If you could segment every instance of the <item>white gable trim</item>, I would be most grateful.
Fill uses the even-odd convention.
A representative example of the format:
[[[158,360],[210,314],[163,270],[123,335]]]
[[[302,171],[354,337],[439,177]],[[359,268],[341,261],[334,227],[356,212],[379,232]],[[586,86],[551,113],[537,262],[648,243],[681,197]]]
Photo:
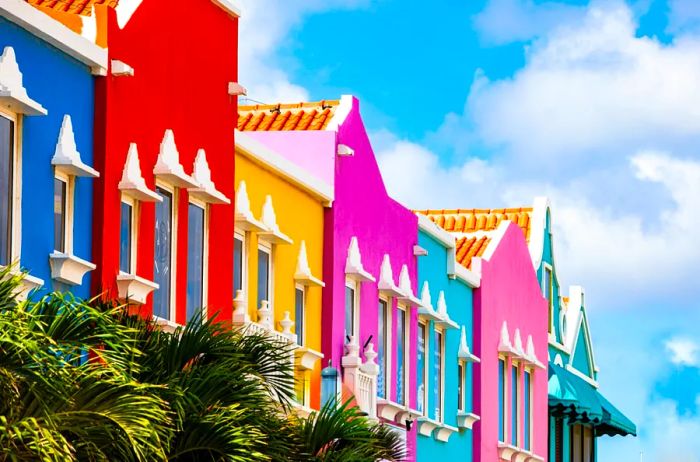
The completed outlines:
[[[353,95],[342,95],[341,97],[339,106],[336,109],[334,115],[330,121],[327,125],[325,129],[327,131],[337,131],[339,128],[345,121],[352,110],[353,106]]]
[[[547,213],[550,208],[550,203],[547,197],[536,197],[534,201],[533,208],[530,224],[530,232],[529,249],[535,270],[538,270],[541,265],[543,257],[546,227],[547,221]]]

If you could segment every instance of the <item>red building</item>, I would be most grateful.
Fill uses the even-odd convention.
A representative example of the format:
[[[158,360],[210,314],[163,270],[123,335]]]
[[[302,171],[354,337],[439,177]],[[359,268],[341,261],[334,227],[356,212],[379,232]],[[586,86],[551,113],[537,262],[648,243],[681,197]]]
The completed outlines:
[[[75,1],[81,8],[73,8],[70,1],[30,0],[37,6],[107,49],[110,69],[96,84],[95,166],[102,173],[95,185],[95,210],[94,261],[97,266],[93,278],[94,292],[124,299],[141,306],[143,314],[159,316],[164,324],[175,322],[181,324],[201,306],[206,306],[210,315],[218,311],[223,319],[231,319],[234,217],[234,133],[237,110],[237,74],[238,10],[230,0],[167,1],[163,0]]]

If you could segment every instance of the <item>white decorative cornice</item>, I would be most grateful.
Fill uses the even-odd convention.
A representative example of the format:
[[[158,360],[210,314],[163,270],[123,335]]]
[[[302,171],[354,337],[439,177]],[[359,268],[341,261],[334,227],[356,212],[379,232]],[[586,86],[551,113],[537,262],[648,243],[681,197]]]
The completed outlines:
[[[235,226],[245,231],[256,232],[265,230],[265,225],[254,217],[251,210],[249,198],[247,194],[247,187],[245,181],[241,180],[236,192],[235,205]]]
[[[439,318],[438,314],[436,313],[432,304],[432,299],[431,295],[428,281],[425,281],[422,287],[421,294],[421,305],[418,311],[419,316],[425,317],[430,320],[438,320]]]
[[[529,362],[534,366],[540,368],[546,368],[538,359],[535,350],[533,339],[530,334],[527,339],[526,350],[526,357]]]
[[[180,160],[179,152],[176,145],[172,129],[167,129],[161,142],[158,158],[153,170],[154,175],[161,177],[167,182],[177,187],[186,188],[195,188],[198,186],[195,180],[190,176],[186,174]]]
[[[506,320],[504,321],[501,329],[499,341],[498,350],[501,353],[511,354],[516,353],[511,343]]]
[[[130,144],[123,170],[121,180],[117,187],[124,193],[129,195],[138,200],[145,202],[162,202],[161,196],[147,186],[145,180],[142,175],[138,151],[136,143],[130,143]]]
[[[277,222],[276,215],[273,204],[271,195],[267,195],[262,210],[262,215],[261,220],[265,228],[266,229],[258,233],[259,238],[267,241],[273,244],[292,244],[293,242],[288,236],[281,232]]]
[[[0,58],[0,103],[14,112],[21,113],[27,115],[46,115],[47,111],[42,105],[30,98],[25,87],[23,85],[23,77],[16,60],[14,49],[10,46],[6,46]]]
[[[189,188],[188,192],[191,196],[213,204],[230,204],[230,199],[218,190],[211,178],[211,171],[206,158],[206,154],[204,149],[198,149],[194,164],[192,177],[199,186],[195,188]]]
[[[309,265],[305,241],[302,239],[300,246],[294,278],[297,282],[300,282],[308,286],[313,286],[324,287],[325,285],[321,280],[313,276]]]
[[[403,294],[399,287],[394,283],[393,272],[389,254],[384,254],[380,269],[380,274],[378,284],[378,290],[386,296],[395,297],[402,296]]]
[[[480,359],[471,353],[468,346],[466,328],[465,326],[461,326],[461,331],[460,344],[458,352],[458,357],[468,362],[474,362],[479,363]]]
[[[451,320],[448,313],[445,295],[444,291],[440,291],[439,293],[436,312],[439,319],[438,323],[450,328],[457,328],[459,327],[455,322]]]
[[[361,258],[357,236],[353,236],[350,241],[345,269],[346,275],[354,278],[360,281],[375,281],[374,277],[364,269]]]
[[[99,173],[94,169],[83,162],[77,148],[71,119],[70,115],[65,114],[63,119],[53,157],[51,163],[57,170],[73,176],[95,177],[99,177]]]

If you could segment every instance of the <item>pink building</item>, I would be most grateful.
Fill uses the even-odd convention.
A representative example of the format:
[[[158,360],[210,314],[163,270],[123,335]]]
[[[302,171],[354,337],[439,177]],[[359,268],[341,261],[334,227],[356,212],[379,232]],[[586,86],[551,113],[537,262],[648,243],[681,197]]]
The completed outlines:
[[[431,210],[422,212],[457,238],[456,259],[481,277],[481,283],[474,296],[474,352],[482,361],[474,369],[474,412],[482,417],[474,427],[474,460],[487,462],[498,461],[545,461],[547,455],[548,413],[547,328],[548,309],[533,267],[526,239],[530,231],[530,209],[503,209],[499,210]]]
[[[239,128],[248,138],[277,152],[320,180],[333,185],[333,203],[326,211],[324,237],[324,274],[322,346],[325,367],[329,361],[342,372],[344,395],[352,394],[362,410],[392,425],[405,437],[410,460],[415,460],[416,429],[407,424],[417,416],[416,373],[417,306],[421,303],[415,296],[417,289],[415,248],[418,237],[417,216],[388,196],[361,117],[357,99],[345,95],[341,100],[292,105],[252,106],[240,108]]]

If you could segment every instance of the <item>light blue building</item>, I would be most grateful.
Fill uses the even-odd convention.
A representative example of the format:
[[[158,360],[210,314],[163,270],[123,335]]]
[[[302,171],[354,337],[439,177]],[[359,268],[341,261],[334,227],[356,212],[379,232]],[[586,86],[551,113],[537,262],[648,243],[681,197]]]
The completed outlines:
[[[417,349],[418,355],[416,376],[419,416],[415,419],[418,431],[417,446],[417,460],[453,460],[468,461],[473,460],[473,439],[472,426],[478,423],[479,417],[473,413],[473,365],[480,360],[470,353],[473,337],[473,290],[480,283],[476,275],[460,265],[455,264],[455,238],[423,215],[419,215],[419,244],[418,279],[422,288],[421,297],[424,307],[419,310]]]
[[[563,296],[557,275],[552,234],[552,219],[550,205],[546,198],[536,198],[530,215],[529,248],[544,297],[548,300],[549,314],[549,380],[548,384],[549,420],[549,462],[592,462],[597,460],[597,438],[604,435],[636,435],[636,426],[600,393],[598,381],[598,368],[595,361],[586,309],[584,289],[578,286],[570,287],[568,297]]]
[[[93,184],[100,175],[93,167],[94,75],[106,73],[107,53],[88,39],[74,32],[22,0],[7,0],[0,4],[0,151],[0,266],[18,265],[29,273],[25,281],[25,294],[34,288],[37,294],[52,290],[69,290],[81,298],[90,296],[90,271],[96,267],[91,263],[93,222]]]

